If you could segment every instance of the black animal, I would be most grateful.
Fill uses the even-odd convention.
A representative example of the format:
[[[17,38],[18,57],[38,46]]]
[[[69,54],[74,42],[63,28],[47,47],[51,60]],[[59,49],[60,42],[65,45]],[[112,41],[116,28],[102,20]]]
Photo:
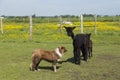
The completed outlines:
[[[74,51],[73,49],[74,57],[75,64],[79,64],[80,66],[81,60],[80,54],[81,52],[79,51],[82,51],[82,54],[84,59],[83,60],[87,61],[89,53],[90,51],[91,53],[91,48],[90,50],[91,46],[92,45],[88,45],[93,42],[90,40],[90,35],[92,34],[77,34],[75,37],[73,31],[75,28],[76,27],[66,27],[64,26],[66,30],[68,36],[72,36],[71,37],[73,41],[73,45]],[[91,42],[90,43],[90,41],[91,41]],[[90,46],[90,47],[89,48],[89,46]]]
[[[93,56],[92,51],[92,40],[90,40],[88,44],[88,54],[89,58]]]

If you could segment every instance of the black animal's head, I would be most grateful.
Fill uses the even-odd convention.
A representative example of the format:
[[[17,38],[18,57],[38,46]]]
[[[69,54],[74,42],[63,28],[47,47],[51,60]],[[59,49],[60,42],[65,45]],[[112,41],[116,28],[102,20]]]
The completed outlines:
[[[64,25],[64,27],[66,30],[68,36],[72,36],[74,34],[73,31],[76,27],[65,27]]]

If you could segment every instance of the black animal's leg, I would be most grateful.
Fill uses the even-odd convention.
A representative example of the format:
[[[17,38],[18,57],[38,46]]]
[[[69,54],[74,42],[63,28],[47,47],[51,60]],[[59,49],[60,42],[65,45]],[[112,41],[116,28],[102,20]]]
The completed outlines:
[[[92,57],[92,40],[89,40],[88,49],[89,53],[89,57]]]
[[[89,54],[91,58],[92,56],[92,47],[89,48]]]
[[[80,49],[77,49],[77,53],[76,57],[77,55],[77,60],[76,64],[80,65],[81,61],[80,53]]]
[[[83,54],[84,59],[83,60],[87,61],[88,57],[88,51],[86,47],[84,46],[83,45],[81,49]]]
[[[90,48],[91,50],[90,49],[91,52],[91,57],[93,57],[92,51],[92,47]]]
[[[90,59],[91,56],[91,50],[89,46],[88,51],[88,55]]]
[[[87,61],[88,57],[88,51],[86,47],[85,50],[85,59],[83,60]]]
[[[75,48],[73,52],[74,54],[74,62],[76,65],[77,59],[77,50]]]
[[[84,58],[84,53],[83,55],[84,51],[83,53],[83,47],[80,48],[80,49],[82,53],[81,58],[81,59]]]
[[[92,47],[89,47],[88,50],[88,54],[89,58],[93,56],[92,53]]]
[[[84,47],[81,47],[81,48],[83,59],[85,59],[85,54]]]

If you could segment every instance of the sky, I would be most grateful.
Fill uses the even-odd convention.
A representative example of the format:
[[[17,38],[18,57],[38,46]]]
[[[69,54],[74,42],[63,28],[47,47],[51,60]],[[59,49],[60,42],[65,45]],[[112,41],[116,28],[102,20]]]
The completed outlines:
[[[106,15],[120,15],[120,0],[0,0],[0,16],[4,15],[7,16],[29,16],[34,14],[38,16],[48,16],[65,15],[72,15],[89,14]]]

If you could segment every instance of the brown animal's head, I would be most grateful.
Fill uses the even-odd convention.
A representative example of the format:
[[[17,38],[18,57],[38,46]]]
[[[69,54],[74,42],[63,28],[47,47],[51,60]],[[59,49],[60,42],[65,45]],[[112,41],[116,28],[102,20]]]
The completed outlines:
[[[61,54],[63,55],[67,50],[65,47],[61,46],[59,47],[58,47]]]

